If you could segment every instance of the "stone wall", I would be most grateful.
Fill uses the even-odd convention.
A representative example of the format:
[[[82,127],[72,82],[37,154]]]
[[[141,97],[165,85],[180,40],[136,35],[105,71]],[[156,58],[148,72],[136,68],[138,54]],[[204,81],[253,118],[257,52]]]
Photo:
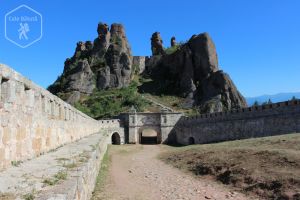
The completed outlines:
[[[300,100],[290,101],[278,103],[262,106],[245,108],[233,111],[208,114],[204,114],[194,117],[182,117],[176,125],[174,131],[175,136],[178,143],[186,145],[193,142],[201,144],[202,143],[210,143],[223,141],[249,138],[256,137],[260,137],[300,132]]]
[[[125,136],[124,123],[122,120],[118,119],[111,119],[107,120],[99,120],[100,128],[100,132],[105,135],[109,137],[108,145],[109,144],[111,144],[111,137],[113,133],[118,133],[120,137],[121,143],[121,144],[125,144]]]
[[[5,65],[0,64],[0,81],[1,85],[0,90],[0,170],[9,166],[15,162],[33,158],[63,145],[77,140],[100,130],[101,123],[89,117],[50,93],[46,90],[40,87]]]

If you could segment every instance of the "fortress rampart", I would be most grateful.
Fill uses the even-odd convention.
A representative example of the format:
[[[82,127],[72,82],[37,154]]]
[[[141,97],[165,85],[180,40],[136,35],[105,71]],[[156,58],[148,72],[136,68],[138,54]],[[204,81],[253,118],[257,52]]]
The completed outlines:
[[[5,65],[0,64],[0,81],[1,85],[0,90],[0,170],[9,166],[15,162],[30,159],[44,153],[57,148],[63,145],[77,140],[93,133],[99,132],[102,123],[94,120],[44,89],[38,86],[29,80]],[[114,126],[118,126],[119,122],[110,120],[104,127]],[[118,124],[112,125],[114,123]]]
[[[174,128],[174,130],[176,137],[176,141],[181,144],[202,143],[209,143],[230,140],[243,139],[247,138],[268,136],[300,132],[300,103],[299,99],[294,101],[289,101],[265,105],[239,109],[233,111],[199,115],[194,117],[182,117]]]

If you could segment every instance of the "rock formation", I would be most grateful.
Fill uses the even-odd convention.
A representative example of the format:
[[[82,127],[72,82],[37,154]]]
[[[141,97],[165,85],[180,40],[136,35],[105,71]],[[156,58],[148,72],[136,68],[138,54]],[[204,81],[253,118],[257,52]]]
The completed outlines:
[[[151,39],[151,43],[152,55],[154,56],[159,55],[163,55],[165,54],[163,46],[163,42],[159,32],[155,32],[154,34],[153,32]]]
[[[91,95],[96,90],[101,90],[113,88],[120,88],[128,86],[133,78],[133,74],[139,74],[142,76],[151,77],[156,86],[149,86],[155,91],[165,90],[160,93],[169,93],[184,97],[186,100],[183,105],[188,108],[195,106],[199,107],[201,112],[214,112],[234,109],[246,106],[246,102],[242,95],[241,95],[228,75],[219,69],[217,55],[215,45],[207,33],[192,36],[188,42],[179,46],[176,43],[175,37],[171,37],[171,47],[177,47],[172,51],[164,51],[163,42],[159,32],[152,33],[151,42],[152,57],[132,56],[130,47],[126,37],[124,29],[121,24],[112,24],[110,28],[106,23],[99,23],[97,29],[98,36],[94,41],[78,42],[73,56],[65,60],[64,70],[62,74],[48,89],[53,93],[72,104],[76,102],[84,95]]]
[[[175,47],[177,45],[176,40],[177,39],[173,36],[171,39],[171,47]]]
[[[186,98],[186,102],[185,106],[189,107],[194,106],[198,106],[201,112],[215,112],[234,109],[247,106],[245,99],[239,92],[230,78],[229,75],[220,70],[219,71],[218,60],[215,46],[210,36],[206,33],[195,35],[185,44],[180,47],[177,51],[169,55],[162,56],[158,62],[157,58],[153,58],[155,62],[150,58],[148,62],[157,63],[148,70],[155,81],[160,81],[163,88],[169,88],[173,92],[181,96]]]
[[[133,56],[133,63],[132,61],[133,71],[134,69],[136,74],[141,74],[143,73],[145,69],[146,57],[144,56]]]
[[[98,89],[119,88],[128,86],[132,77],[132,56],[130,47],[126,37],[124,29],[121,24],[112,24],[110,30],[107,24],[99,23],[97,28],[98,36],[93,42],[89,41],[85,42],[78,42],[76,48],[74,55],[66,60],[63,73],[48,89],[53,93],[59,96],[70,103],[74,103],[80,99],[81,94],[91,94],[94,89]]]

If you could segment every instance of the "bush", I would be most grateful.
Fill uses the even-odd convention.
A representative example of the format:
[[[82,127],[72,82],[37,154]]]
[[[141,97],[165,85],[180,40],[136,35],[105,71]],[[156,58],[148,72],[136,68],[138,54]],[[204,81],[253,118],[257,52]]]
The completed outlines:
[[[128,87],[119,89],[100,90],[96,91],[90,96],[84,100],[76,103],[75,106],[76,108],[90,116],[96,119],[111,118],[118,115],[123,112],[128,112],[133,105],[138,111],[144,111],[145,107],[148,103],[137,93],[137,88],[138,84],[133,81]]]
[[[175,45],[175,46],[167,48],[166,50],[165,48],[165,52],[167,55],[172,54],[178,50],[180,46],[179,45]]]

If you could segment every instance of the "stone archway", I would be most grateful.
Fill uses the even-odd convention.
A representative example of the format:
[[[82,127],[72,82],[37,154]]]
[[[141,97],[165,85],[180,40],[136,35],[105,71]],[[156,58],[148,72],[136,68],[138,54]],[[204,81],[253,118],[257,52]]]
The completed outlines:
[[[188,142],[189,145],[191,145],[195,144],[195,140],[194,137],[189,137]]]
[[[151,128],[147,128],[143,129],[140,133],[140,143],[143,144],[158,144],[159,142],[159,138],[158,138],[159,136],[157,131]]]
[[[121,143],[121,139],[119,133],[116,132],[112,134],[111,139],[111,143],[114,145],[120,145]]]

